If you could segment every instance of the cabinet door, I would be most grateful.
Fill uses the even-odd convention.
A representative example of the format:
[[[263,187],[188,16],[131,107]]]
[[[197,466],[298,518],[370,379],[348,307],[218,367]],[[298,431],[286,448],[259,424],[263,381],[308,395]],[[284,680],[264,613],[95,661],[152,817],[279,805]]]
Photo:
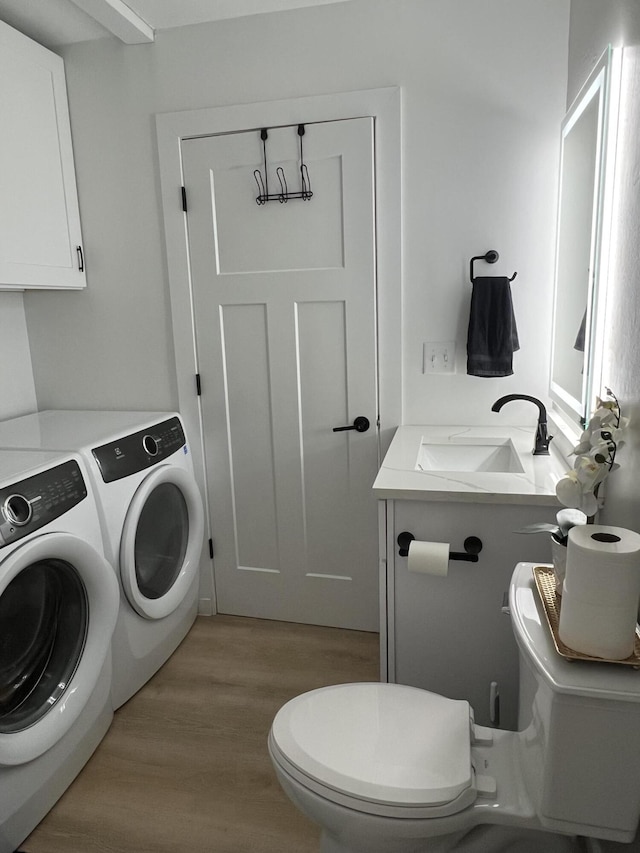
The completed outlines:
[[[476,722],[490,725],[489,703],[491,682],[497,682],[500,696],[500,727],[515,729],[517,721],[518,654],[509,616],[502,612],[503,597],[516,564],[521,561],[550,562],[549,536],[516,534],[516,530],[535,521],[555,521],[555,508],[485,504],[396,501],[394,507],[393,552],[390,556],[393,569],[393,611],[390,615],[390,672],[396,682],[424,688],[451,698],[467,699],[474,709]],[[451,551],[463,551],[464,538],[476,535],[484,542],[478,563],[450,560],[447,577],[408,572],[407,558],[398,556],[397,535],[406,530],[419,540],[451,543]]]
[[[81,288],[86,285],[82,255],[82,244],[63,60],[59,57],[0,21],[0,114],[3,120],[3,132],[0,136],[0,287]]]

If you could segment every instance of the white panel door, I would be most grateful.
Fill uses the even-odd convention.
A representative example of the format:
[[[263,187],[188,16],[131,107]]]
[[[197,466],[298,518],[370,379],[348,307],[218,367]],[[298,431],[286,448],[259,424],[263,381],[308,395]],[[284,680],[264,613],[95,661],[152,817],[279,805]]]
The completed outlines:
[[[262,144],[259,130],[187,140],[183,144],[183,169],[188,202],[187,220],[198,356],[201,376],[206,460],[214,542],[214,567],[218,612],[369,630],[378,629],[377,512],[371,489],[378,463],[373,140],[372,118],[306,125],[304,152],[314,198],[258,205],[254,170],[262,167]],[[274,169],[283,167],[290,191],[299,190],[298,136],[296,126],[268,130],[269,192],[278,186]],[[365,432],[332,430],[353,423],[357,417],[366,417],[372,426]]]

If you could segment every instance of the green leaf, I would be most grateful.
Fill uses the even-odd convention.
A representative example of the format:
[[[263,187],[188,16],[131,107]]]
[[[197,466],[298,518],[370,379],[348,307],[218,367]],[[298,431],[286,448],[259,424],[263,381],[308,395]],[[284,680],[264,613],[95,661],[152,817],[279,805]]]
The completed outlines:
[[[558,525],[546,522],[537,522],[515,531],[515,533],[558,533],[559,529]]]

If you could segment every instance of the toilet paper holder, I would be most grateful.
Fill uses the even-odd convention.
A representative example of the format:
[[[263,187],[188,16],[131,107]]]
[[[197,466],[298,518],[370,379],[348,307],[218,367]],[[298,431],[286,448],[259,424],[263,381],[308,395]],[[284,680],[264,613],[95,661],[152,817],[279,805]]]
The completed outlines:
[[[455,552],[451,551],[449,555],[449,560],[456,560],[472,562],[478,562],[478,555],[484,546],[481,539],[475,536],[470,536],[465,539],[463,544],[464,552]],[[404,557],[408,557],[410,543],[415,539],[414,535],[408,531],[404,531],[397,536],[397,543],[399,547],[399,556]]]

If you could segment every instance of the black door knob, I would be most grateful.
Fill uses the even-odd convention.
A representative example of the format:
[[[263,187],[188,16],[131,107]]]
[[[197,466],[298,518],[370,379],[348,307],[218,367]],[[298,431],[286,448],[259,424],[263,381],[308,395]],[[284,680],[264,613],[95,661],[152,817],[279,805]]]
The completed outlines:
[[[354,430],[358,432],[365,432],[369,429],[370,425],[369,421],[366,417],[362,416],[357,416],[352,425],[344,426],[336,428],[332,428],[334,432],[346,431],[350,430]]]

